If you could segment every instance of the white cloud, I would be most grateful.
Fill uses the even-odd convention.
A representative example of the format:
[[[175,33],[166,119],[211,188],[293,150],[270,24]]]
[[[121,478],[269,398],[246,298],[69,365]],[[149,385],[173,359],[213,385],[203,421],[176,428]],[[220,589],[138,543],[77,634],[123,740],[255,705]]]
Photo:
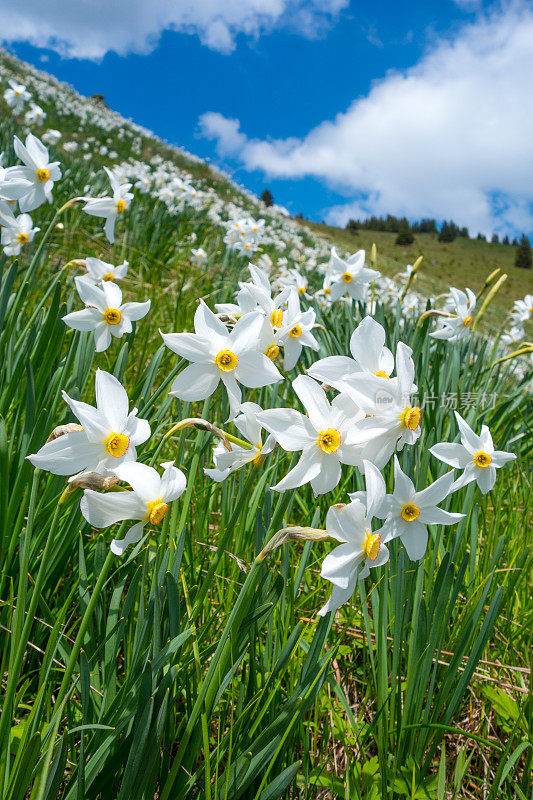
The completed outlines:
[[[394,213],[415,217],[454,218],[475,232],[533,227],[533,9],[528,5],[517,5],[477,20],[460,30],[452,40],[438,41],[416,66],[404,72],[392,72],[373,86],[366,97],[354,101],[347,111],[314,127],[303,139],[265,140],[247,139],[236,120],[228,120],[212,112],[201,117],[201,128],[205,136],[217,139],[220,155],[235,154],[248,170],[261,170],[272,177],[288,178],[317,177],[350,199],[347,203],[328,211],[329,220],[342,223],[353,215]]]
[[[44,5],[42,0],[0,0],[0,40],[4,42],[26,41],[36,46],[50,48],[69,58],[101,59],[108,51],[124,55],[130,52],[145,54],[153,50],[163,30],[174,30],[198,35],[204,45],[224,53],[229,53],[235,48],[235,37],[241,33],[253,38],[280,26],[310,37],[315,36],[332,22],[341,10],[347,6],[349,0],[49,0]]]

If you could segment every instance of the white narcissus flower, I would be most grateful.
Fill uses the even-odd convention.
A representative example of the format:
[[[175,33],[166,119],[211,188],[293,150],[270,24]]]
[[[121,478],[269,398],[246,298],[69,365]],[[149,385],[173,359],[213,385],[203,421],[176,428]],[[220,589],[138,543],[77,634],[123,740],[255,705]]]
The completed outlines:
[[[31,99],[31,95],[27,90],[25,86],[12,79],[8,81],[9,86],[4,93],[4,98],[7,104],[15,113],[19,113],[23,108],[25,103]]]
[[[465,514],[451,513],[437,507],[452,491],[453,479],[453,471],[449,472],[420,492],[416,492],[412,481],[401,469],[396,455],[394,461],[394,492],[383,500],[376,514],[385,520],[382,531],[387,541],[399,537],[410,559],[414,561],[419,560],[426,552],[428,537],[427,524],[451,525],[463,518]]]
[[[100,288],[77,276],[75,283],[79,295],[86,308],[82,310],[69,313],[62,318],[66,325],[76,330],[85,332],[93,331],[96,352],[104,352],[109,346],[113,337],[120,338],[126,333],[132,333],[132,322],[142,319],[149,312],[151,300],[141,303],[133,302],[122,303],[122,293],[118,285],[111,281],[103,281]]]
[[[4,153],[0,153],[0,201],[14,202],[18,200],[31,189],[31,182],[25,178],[20,176],[18,172],[19,167],[3,168],[3,161]]]
[[[262,427],[257,418],[258,413],[262,411],[260,406],[251,402],[246,402],[241,405],[241,412],[234,421],[237,428],[242,437],[251,444],[252,448],[247,448],[241,445],[231,443],[231,451],[228,451],[223,442],[219,442],[213,450],[213,459],[217,468],[204,468],[204,473],[217,482],[223,481],[234,471],[251,462],[258,464],[273,450],[276,444],[275,438],[270,434],[263,445],[262,438]]]
[[[31,216],[27,214],[22,214],[15,217],[10,208],[4,203],[0,202],[1,245],[3,246],[3,252],[7,255],[16,256],[20,254],[22,248],[34,239],[35,235],[41,230],[37,227],[34,228]]]
[[[282,380],[282,376],[269,358],[257,350],[263,318],[259,312],[252,312],[241,317],[230,332],[202,300],[195,313],[194,321],[195,333],[160,333],[167,347],[192,363],[179,373],[169,392],[183,401],[202,401],[214,393],[221,379],[227,391],[230,407],[230,420],[234,419],[240,408],[242,396],[239,383],[250,388],[262,387]]]
[[[367,417],[356,423],[349,436],[349,444],[363,446],[363,457],[381,469],[385,466],[396,449],[401,450],[405,444],[413,445],[420,435],[421,409],[417,406],[411,406],[411,395],[418,389],[414,383],[414,364],[411,357],[412,351],[406,344],[398,342],[396,354],[396,377],[389,379],[380,375],[365,373],[352,374],[345,382],[345,391]]]
[[[268,409],[257,415],[260,423],[272,434],[283,449],[290,452],[303,451],[297,465],[272,489],[279,491],[284,491],[298,487],[310,482],[315,495],[323,494],[335,488],[341,477],[341,464],[361,466],[361,447],[350,446],[347,442],[349,431],[357,417],[357,409],[346,409],[345,398],[339,396],[330,404],[320,385],[307,376],[300,375],[291,384],[307,412],[307,416],[290,408]]]
[[[340,391],[346,390],[346,380],[351,374],[366,373],[385,378],[389,378],[394,368],[394,357],[390,350],[385,345],[385,330],[378,322],[368,315],[361,321],[352,334],[349,345],[352,358],[345,356],[331,356],[321,359],[310,366],[307,371],[310,376],[327,384]]]
[[[200,265],[207,263],[207,255],[206,251],[201,248],[191,249],[191,259],[195,264]]]
[[[453,287],[450,289],[451,301],[451,305],[453,316],[446,318],[439,318],[440,326],[437,330],[429,334],[431,338],[446,340],[452,343],[459,341],[465,338],[470,334],[473,321],[473,314],[476,304],[476,297],[473,291],[467,288],[466,293]]]
[[[321,571],[321,577],[334,583],[332,593],[326,604],[317,612],[321,616],[337,609],[351,597],[355,589],[357,580],[362,580],[368,576],[371,568],[383,565],[389,559],[389,552],[382,539],[381,531],[372,532],[372,519],[380,509],[385,497],[385,484],[382,476],[374,465],[367,463],[365,471],[366,485],[365,501],[356,498],[346,505],[339,504],[329,508],[326,520],[327,534],[342,543],[324,558]]]
[[[162,521],[169,507],[169,503],[181,496],[187,486],[184,474],[170,462],[163,463],[164,472],[162,478],[155,469],[147,465],[136,462],[122,464],[113,471],[116,476],[130,485],[133,491],[101,493],[88,489],[84,490],[84,495],[80,503],[80,510],[87,521],[94,527],[103,528],[127,519],[141,520],[129,529],[123,539],[113,539],[110,546],[113,553],[122,556],[128,546],[138,542],[142,538],[145,526],[149,524],[157,525]]]
[[[59,162],[50,162],[48,150],[42,142],[30,132],[26,139],[25,146],[15,135],[14,140],[15,153],[25,166],[14,167],[9,171],[15,178],[24,178],[30,182],[30,188],[19,200],[19,207],[22,212],[30,212],[40,206],[46,201],[52,203],[52,192],[54,183],[61,178],[61,172]]]
[[[517,325],[513,326],[501,336],[501,342],[509,346],[518,342],[525,337],[525,333],[524,328]]]
[[[25,120],[26,124],[30,125],[34,124],[39,125],[43,124],[44,120],[45,120],[47,115],[41,107],[34,103],[32,103],[29,110],[25,113]]]
[[[496,480],[496,470],[506,463],[515,459],[516,455],[509,452],[495,450],[490,432],[486,425],[482,426],[480,435],[475,434],[468,424],[456,411],[455,413],[461,436],[461,443],[439,443],[430,448],[430,452],[438,459],[455,468],[465,470],[453,485],[453,492],[475,480],[484,495],[493,488]]]
[[[110,281],[114,282],[123,278],[127,275],[129,265],[129,261],[125,261],[121,264],[116,266],[94,257],[85,258],[86,274],[79,276],[80,280],[94,285],[98,285],[102,282]]]
[[[150,437],[150,426],[146,420],[137,418],[137,409],[129,410],[129,400],[125,390],[116,377],[97,368],[95,379],[96,407],[71,398],[63,391],[63,397],[82,426],[82,430],[69,432],[47,443],[35,454],[27,457],[34,466],[57,475],[72,476],[85,472],[96,472],[103,475],[112,474],[115,468],[125,462],[136,460],[136,446],[145,442]]]
[[[370,282],[380,277],[380,272],[365,267],[365,251],[361,250],[351,255],[345,260],[338,255],[335,246],[331,250],[331,255],[328,273],[331,279],[329,297],[331,301],[335,301],[348,294],[351,299],[364,302],[366,298],[366,288]]]
[[[513,319],[518,323],[523,323],[528,321],[533,315],[533,294],[528,294],[521,300],[515,301],[511,314]]]
[[[113,197],[108,196],[101,198],[90,198],[84,206],[82,210],[88,214],[93,216],[105,218],[104,230],[110,243],[114,243],[114,233],[117,216],[125,212],[129,207],[133,198],[133,194],[128,190],[131,188],[132,183],[121,183],[118,177],[109,169],[104,167],[109,179],[113,193]]]
[[[304,346],[309,347],[317,352],[321,347],[311,332],[315,325],[316,313],[312,308],[302,312],[300,306],[299,296],[295,289],[291,288],[287,303],[287,308],[282,317],[282,324],[277,333],[277,343],[283,347],[284,353],[284,367],[286,371],[293,369],[299,359]]]

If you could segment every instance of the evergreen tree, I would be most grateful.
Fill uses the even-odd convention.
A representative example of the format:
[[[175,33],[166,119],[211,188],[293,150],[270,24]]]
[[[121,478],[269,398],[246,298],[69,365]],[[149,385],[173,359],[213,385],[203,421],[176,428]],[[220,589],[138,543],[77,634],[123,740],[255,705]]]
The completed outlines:
[[[511,244],[510,243],[509,237],[506,235],[502,241],[502,244],[507,245]]]
[[[274,201],[273,195],[272,194],[268,188],[266,188],[262,193],[260,197],[264,204],[269,207],[273,205]]]
[[[522,235],[516,254],[515,261],[515,266],[524,269],[531,269],[533,263],[530,242],[526,235]]]
[[[438,236],[438,241],[444,243],[448,243],[454,241],[457,235],[457,226],[454,224],[456,223],[444,221]]]
[[[354,219],[350,219],[347,224],[345,229],[353,234],[355,234],[356,233],[359,227],[359,223]]]
[[[486,241],[486,237],[483,233],[479,232],[477,236],[477,239],[481,241]]]
[[[398,233],[395,242],[396,245],[411,245],[414,241],[414,236],[407,220],[402,220],[398,229]]]
[[[497,233],[494,233],[491,239],[491,243],[494,244],[499,244],[499,238]]]

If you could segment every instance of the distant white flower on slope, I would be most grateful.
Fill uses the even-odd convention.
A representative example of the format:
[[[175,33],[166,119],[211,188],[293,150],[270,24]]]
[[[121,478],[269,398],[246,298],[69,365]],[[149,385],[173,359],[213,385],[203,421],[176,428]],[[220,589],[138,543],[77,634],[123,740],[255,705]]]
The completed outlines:
[[[527,322],[533,315],[533,294],[528,294],[521,300],[515,301],[511,315],[514,320],[519,323]]]
[[[195,264],[200,265],[207,264],[207,255],[206,251],[202,248],[198,248],[196,249],[191,249],[191,259]]]
[[[26,124],[31,125],[42,125],[47,116],[43,109],[39,105],[32,103],[29,110],[25,113],[25,120]]]
[[[183,401],[202,401],[214,393],[221,379],[227,391],[230,407],[230,420],[234,418],[240,409],[242,397],[239,383],[250,388],[256,388],[272,384],[282,380],[282,376],[269,358],[257,349],[263,318],[260,313],[252,312],[241,317],[230,332],[202,300],[195,313],[194,321],[195,333],[160,333],[166,346],[192,363],[179,373],[169,392]]]
[[[284,408],[266,410],[257,415],[260,423],[272,434],[283,449],[290,452],[303,451],[297,465],[272,488],[277,491],[284,491],[298,487],[310,482],[315,495],[323,494],[335,488],[341,477],[341,463],[359,467],[361,463],[361,448],[349,445],[347,441],[349,431],[358,412],[352,407],[348,412],[341,395],[330,404],[319,384],[307,376],[300,375],[292,383],[293,388],[306,410],[307,416],[294,409]]]
[[[129,529],[123,539],[113,539],[110,546],[113,553],[122,556],[128,546],[138,542],[142,538],[146,524],[157,525],[162,521],[169,507],[169,503],[181,496],[186,487],[186,479],[183,473],[170,462],[163,463],[164,472],[162,478],[155,469],[147,465],[132,461],[116,468],[113,473],[123,481],[129,484],[133,491],[100,493],[86,488],[80,504],[80,510],[87,521],[96,528],[104,528],[121,521],[129,519],[140,521]]]
[[[399,537],[410,559],[414,561],[419,560],[426,552],[428,537],[427,524],[451,525],[461,520],[465,515],[445,511],[437,506],[453,491],[453,471],[449,472],[420,492],[416,492],[412,481],[401,469],[396,455],[394,461],[394,477],[395,481],[393,494],[386,497],[375,515],[385,519],[382,531],[387,541]]]
[[[13,79],[8,80],[9,87],[4,91],[4,98],[8,106],[16,113],[21,113],[25,103],[31,99],[31,94],[29,93],[24,85],[19,83]]]
[[[85,309],[67,314],[61,319],[70,327],[79,331],[93,331],[96,352],[104,352],[109,346],[113,337],[120,338],[126,333],[132,333],[132,322],[140,320],[148,313],[151,304],[150,300],[141,303],[135,302],[122,303],[122,293],[119,287],[112,281],[103,282],[100,287],[91,284],[78,276],[75,280],[76,287],[81,299],[86,305]]]
[[[110,281],[114,282],[124,278],[127,274],[129,265],[129,261],[125,261],[121,264],[116,266],[94,257],[85,258],[86,274],[79,276],[79,280],[95,285],[99,285],[102,281],[106,282]]]
[[[342,543],[325,557],[322,566],[321,577],[334,583],[332,593],[328,601],[317,613],[321,616],[337,609],[351,597],[355,589],[357,580],[362,580],[368,576],[371,568],[383,565],[389,559],[389,552],[383,540],[381,531],[372,532],[372,519],[379,511],[385,499],[385,484],[382,476],[375,466],[367,462],[365,468],[366,490],[363,500],[356,498],[346,505],[339,504],[329,508],[326,520],[326,530],[331,537]]]
[[[450,290],[453,312],[454,316],[447,318],[439,318],[440,326],[437,330],[429,334],[431,338],[446,340],[453,343],[465,338],[470,334],[473,321],[473,314],[476,304],[476,297],[472,290],[466,288],[466,293],[453,287]]]
[[[109,169],[104,167],[109,179],[113,193],[112,197],[107,196],[102,198],[92,198],[87,201],[82,210],[88,214],[93,216],[105,218],[104,230],[110,243],[114,243],[114,233],[117,216],[125,212],[129,207],[134,196],[129,190],[133,184],[129,183],[121,183],[118,177]]]
[[[515,459],[516,455],[508,452],[495,450],[490,432],[487,426],[482,426],[480,435],[476,435],[456,410],[455,414],[461,435],[461,443],[439,443],[430,448],[430,452],[437,458],[452,467],[465,470],[455,482],[453,488],[453,492],[475,480],[484,495],[493,488],[496,480],[496,470],[506,463]]]
[[[351,255],[345,261],[338,254],[334,246],[331,251],[330,263],[328,272],[331,282],[329,286],[329,297],[331,301],[335,301],[347,294],[353,300],[364,302],[366,298],[366,290],[369,283],[381,276],[378,271],[365,267],[365,251],[361,250]]]
[[[56,129],[50,129],[44,133],[41,138],[47,144],[52,146],[58,143],[62,137],[62,133]]]
[[[518,342],[525,337],[525,333],[524,328],[517,325],[513,326],[501,336],[501,342],[509,346]]]
[[[146,420],[137,418],[137,409],[129,410],[129,401],[126,391],[114,376],[97,368],[95,379],[96,408],[85,403],[71,398],[64,391],[62,395],[81,425],[83,430],[69,432],[47,443],[35,454],[27,457],[34,466],[57,475],[70,476],[84,472],[95,472],[105,475],[112,474],[115,468],[125,462],[136,460],[136,446],[145,442],[150,437],[150,426]]]
[[[262,438],[262,427],[256,416],[262,411],[260,406],[251,402],[246,402],[241,405],[241,412],[234,421],[241,436],[252,445],[250,449],[234,443],[230,444],[232,448],[229,452],[223,442],[219,442],[213,450],[213,459],[215,463],[215,469],[204,468],[204,473],[217,482],[223,481],[234,471],[251,462],[258,463],[273,450],[276,444],[274,436],[269,435],[263,445]]]
[[[34,239],[35,235],[41,230],[37,227],[34,228],[31,216],[27,214],[22,214],[15,217],[11,209],[4,203],[0,202],[1,244],[6,255],[15,256],[19,255],[23,247]]]
[[[10,173],[17,178],[23,178],[29,181],[30,187],[26,193],[18,200],[21,212],[30,212],[40,206],[46,201],[51,203],[53,199],[52,194],[54,183],[61,178],[61,172],[59,162],[50,162],[48,150],[42,142],[30,132],[26,139],[25,146],[15,135],[14,140],[15,153],[25,166],[19,166],[10,169]]]
[[[394,368],[394,357],[391,351],[385,345],[385,330],[378,322],[368,315],[361,321],[352,334],[349,346],[353,358],[346,356],[331,356],[318,360],[308,368],[307,372],[310,376],[331,386],[339,391],[344,391],[346,384],[346,380],[351,375],[362,373],[389,378]]]

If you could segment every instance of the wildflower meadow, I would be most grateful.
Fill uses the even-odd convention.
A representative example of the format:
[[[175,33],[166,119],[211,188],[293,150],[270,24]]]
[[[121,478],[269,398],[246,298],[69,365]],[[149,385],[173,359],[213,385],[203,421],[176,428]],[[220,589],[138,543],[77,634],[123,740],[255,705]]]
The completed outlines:
[[[430,298],[417,290],[425,253],[391,277],[384,274],[379,249],[347,251],[236,186],[227,176],[90,99],[2,53],[0,57],[0,558],[0,796],[5,800],[193,800],[274,800],[281,797],[356,800],[531,799],[533,761],[531,484],[532,294],[519,295],[499,330],[486,319],[507,277],[496,263],[483,281]]]

